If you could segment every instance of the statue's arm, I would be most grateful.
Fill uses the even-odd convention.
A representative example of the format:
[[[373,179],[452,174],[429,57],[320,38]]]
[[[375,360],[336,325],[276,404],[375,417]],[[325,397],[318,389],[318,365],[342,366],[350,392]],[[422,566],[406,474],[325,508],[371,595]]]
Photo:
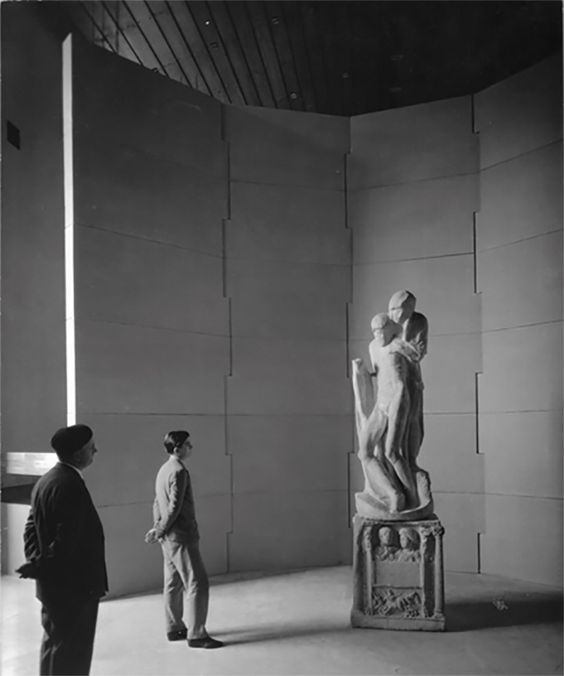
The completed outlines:
[[[362,425],[364,425],[374,407],[375,402],[374,397],[374,388],[369,373],[364,364],[362,359],[354,359],[352,362],[352,382],[355,406],[355,411],[357,422],[357,429]]]
[[[375,344],[375,341],[371,341],[368,348],[369,352],[370,362],[371,362],[372,372],[369,374],[374,377],[377,376],[377,371],[378,371],[376,355],[378,348]]]

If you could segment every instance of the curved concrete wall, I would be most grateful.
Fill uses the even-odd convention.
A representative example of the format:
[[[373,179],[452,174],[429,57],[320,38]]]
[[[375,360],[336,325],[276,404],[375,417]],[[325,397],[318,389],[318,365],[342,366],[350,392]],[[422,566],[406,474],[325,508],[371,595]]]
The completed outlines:
[[[154,479],[158,468],[167,457],[161,440],[170,429],[189,429],[195,446],[192,474],[202,534],[202,546],[211,574],[227,570],[226,534],[231,528],[230,463],[226,453],[224,426],[224,380],[229,368],[228,304],[223,294],[223,220],[227,209],[226,147],[222,139],[222,112],[220,103],[113,55],[72,40],[74,172],[77,418],[94,427],[100,452],[87,477],[105,527],[111,591],[117,595],[159,586],[162,574],[161,549],[144,544],[143,535],[152,522]]]
[[[445,551],[447,568],[505,575],[558,586],[562,580],[562,190],[561,61],[554,57],[475,96],[352,118],[349,223],[354,235],[351,355],[365,357],[370,316],[385,309],[389,295],[397,288],[410,288],[418,297],[418,307],[430,320],[430,351],[424,362],[426,433],[420,463],[431,472],[437,512],[446,524]],[[352,473],[359,482],[357,463],[353,459]]]
[[[346,458],[350,436],[349,386],[346,377],[346,309],[350,284],[350,245],[343,218],[345,198],[344,157],[348,143],[348,119],[221,107],[219,103],[101,50],[77,43],[73,48],[74,188],[76,253],[77,417],[95,427],[101,452],[88,477],[107,532],[109,569],[114,594],[160,585],[160,552],[143,544],[142,536],[150,521],[154,474],[165,457],[161,437],[171,428],[189,428],[197,450],[191,462],[204,557],[211,572],[336,564],[349,558]]]
[[[480,446],[485,458],[485,495],[486,529],[482,539],[483,571],[556,585],[562,583],[562,122],[562,59],[556,57],[476,95],[476,116],[481,152],[480,172],[481,204],[477,228],[478,282],[482,297],[482,339],[484,367],[479,386],[480,414]]]
[[[335,565],[351,558],[347,504],[347,456],[351,443],[350,395],[346,372],[346,305],[350,297],[350,239],[344,223],[345,187],[345,154],[349,147],[348,119],[255,108],[226,108],[226,138],[229,144],[230,213],[226,226],[226,292],[231,304],[232,371],[227,381],[227,445],[233,461],[233,531],[230,536],[230,566],[233,570],[296,567],[308,565]]]

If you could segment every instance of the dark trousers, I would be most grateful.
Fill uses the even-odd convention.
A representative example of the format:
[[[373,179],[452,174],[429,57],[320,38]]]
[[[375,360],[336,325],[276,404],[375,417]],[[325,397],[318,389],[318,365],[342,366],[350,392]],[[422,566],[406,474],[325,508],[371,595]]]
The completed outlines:
[[[89,674],[92,656],[98,609],[99,601],[96,597],[74,596],[52,599],[44,599],[41,611],[41,621],[44,631],[40,654],[40,676],[85,676]]]

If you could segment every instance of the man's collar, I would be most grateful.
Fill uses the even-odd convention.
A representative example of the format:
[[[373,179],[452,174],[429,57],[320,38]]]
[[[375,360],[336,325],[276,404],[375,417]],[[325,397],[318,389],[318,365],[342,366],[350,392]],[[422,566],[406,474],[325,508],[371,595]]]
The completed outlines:
[[[80,477],[84,480],[84,477],[82,471],[75,466],[69,463],[63,461],[59,461],[60,463],[61,464],[70,467],[78,473]]]
[[[188,467],[186,466],[184,462],[183,462],[175,455],[171,455],[171,460],[175,461],[179,464],[187,471],[188,471]]]

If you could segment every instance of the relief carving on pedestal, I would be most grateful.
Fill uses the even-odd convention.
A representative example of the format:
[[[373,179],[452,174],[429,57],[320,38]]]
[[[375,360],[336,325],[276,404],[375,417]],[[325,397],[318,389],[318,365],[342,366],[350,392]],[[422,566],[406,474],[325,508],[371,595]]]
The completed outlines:
[[[376,615],[385,616],[418,617],[421,612],[421,598],[419,590],[400,590],[389,588],[379,588],[375,587],[373,591],[372,598],[372,613]]]

